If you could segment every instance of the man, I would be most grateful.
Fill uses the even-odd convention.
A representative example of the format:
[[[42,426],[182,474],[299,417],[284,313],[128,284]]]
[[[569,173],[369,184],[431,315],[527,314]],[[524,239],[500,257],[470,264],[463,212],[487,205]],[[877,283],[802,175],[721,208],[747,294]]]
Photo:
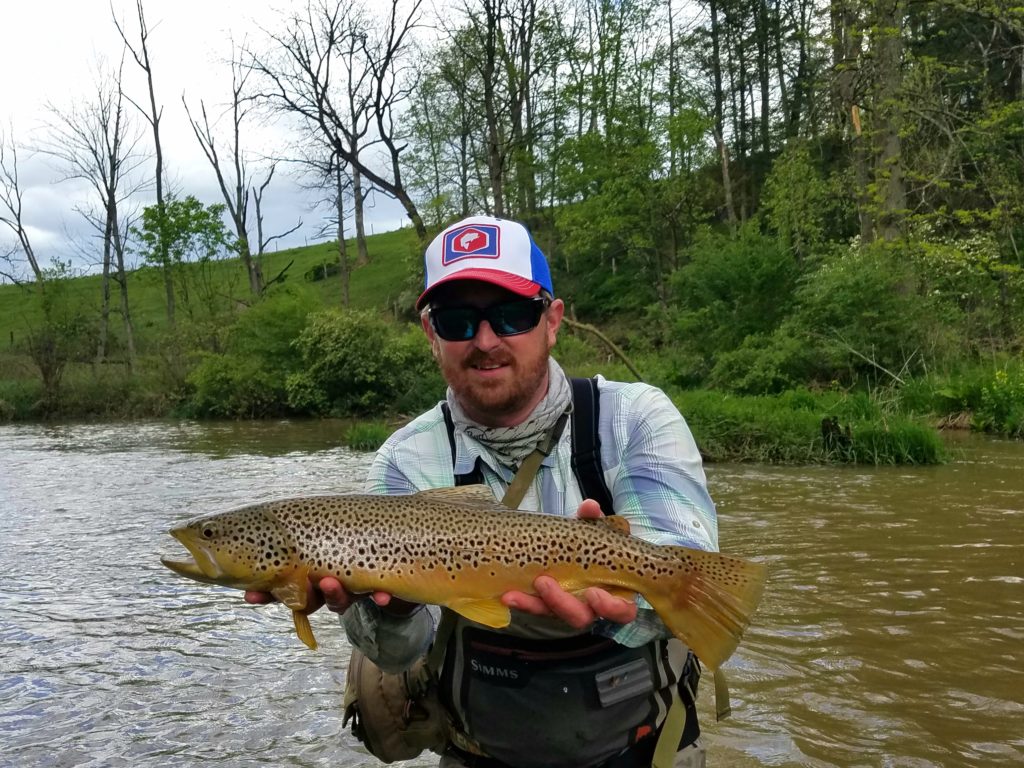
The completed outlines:
[[[584,496],[572,471],[572,435],[562,416],[572,409],[571,383],[551,356],[565,308],[555,297],[546,259],[521,223],[476,216],[445,229],[427,248],[425,288],[417,303],[424,331],[449,388],[446,400],[395,433],[378,452],[365,485],[368,493],[405,494],[468,480],[486,483],[501,500],[524,459],[548,437],[558,435],[518,508],[565,516],[600,517],[600,505]],[[677,698],[688,714],[684,731],[671,734],[676,766],[704,766],[692,697],[700,668],[642,599],[626,600],[594,587],[579,596],[565,592],[554,579],[541,575],[534,584],[535,594],[508,592],[502,602],[514,609],[512,626],[495,633],[459,617],[443,639],[446,648],[440,683],[442,696],[453,716],[457,733],[440,766],[544,768],[650,766],[658,732]],[[717,523],[697,449],[683,418],[661,391],[647,385],[610,382],[597,378],[601,470],[614,513],[628,520],[633,534],[655,543],[717,550]],[[318,586],[328,607],[340,613],[350,641],[385,671],[402,671],[425,653],[435,636],[439,612],[376,593],[366,600],[347,594],[338,581],[325,577]],[[627,677],[640,683],[626,693],[614,687]],[[261,603],[267,597],[251,593],[248,600]]]

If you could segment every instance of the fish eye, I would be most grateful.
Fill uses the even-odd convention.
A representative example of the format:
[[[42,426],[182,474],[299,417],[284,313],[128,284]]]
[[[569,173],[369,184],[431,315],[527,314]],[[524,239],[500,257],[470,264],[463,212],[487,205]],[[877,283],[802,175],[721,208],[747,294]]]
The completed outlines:
[[[211,527],[206,527],[202,532],[203,536],[208,539],[212,539],[214,536],[214,531]]]

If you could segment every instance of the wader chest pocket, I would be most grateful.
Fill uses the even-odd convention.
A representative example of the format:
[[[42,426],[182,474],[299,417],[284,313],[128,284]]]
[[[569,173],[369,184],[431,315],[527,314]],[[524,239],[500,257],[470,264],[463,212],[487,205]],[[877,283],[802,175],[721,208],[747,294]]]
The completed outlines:
[[[609,707],[625,700],[651,693],[654,689],[654,684],[649,663],[643,659],[636,659],[627,663],[599,673],[595,677],[596,686],[599,700],[602,707]]]
[[[545,768],[598,765],[631,745],[640,725],[654,725],[656,716],[654,658],[650,647],[626,648],[606,639],[589,636],[539,643],[468,630],[463,637],[461,661],[452,671],[455,709],[467,735],[492,758],[518,768]]]

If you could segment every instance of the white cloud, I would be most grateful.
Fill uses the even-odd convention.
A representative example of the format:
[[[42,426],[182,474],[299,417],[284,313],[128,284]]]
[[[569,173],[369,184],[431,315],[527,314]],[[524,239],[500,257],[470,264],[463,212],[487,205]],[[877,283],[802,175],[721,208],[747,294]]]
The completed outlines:
[[[19,169],[25,197],[24,213],[40,261],[47,264],[52,257],[73,258],[83,267],[75,241],[92,235],[73,206],[82,200],[82,185],[59,181],[63,174],[49,161],[24,149],[44,141],[48,103],[63,111],[84,100],[94,89],[98,60],[116,65],[123,47],[113,21],[109,0],[40,0],[30,3],[3,2],[4,35],[0,53],[0,131],[12,130],[20,146]],[[205,100],[212,121],[230,98],[231,74],[226,60],[231,56],[231,40],[260,39],[259,27],[272,28],[279,17],[281,4],[266,0],[146,0],[144,8],[150,32],[149,45],[158,103],[164,108],[161,128],[167,172],[174,188],[210,203],[222,201],[215,178],[191,131],[180,97],[184,93],[196,115],[200,99]],[[301,218],[305,226],[276,246],[285,247],[312,242],[321,224],[321,215],[309,212],[313,200],[279,167],[265,200],[266,233],[288,230]],[[283,151],[291,140],[283,126],[266,121],[246,135],[255,156],[267,156]],[[399,204],[378,193],[367,224],[379,232],[407,224]],[[143,73],[129,57],[125,67],[125,91],[140,104],[148,99]],[[138,24],[133,0],[113,0],[114,9],[132,41],[137,40]],[[150,129],[140,114],[134,114],[147,146],[151,146]],[[138,196],[143,205],[153,201],[152,189]],[[146,176],[152,176],[155,164],[150,160],[143,166]]]

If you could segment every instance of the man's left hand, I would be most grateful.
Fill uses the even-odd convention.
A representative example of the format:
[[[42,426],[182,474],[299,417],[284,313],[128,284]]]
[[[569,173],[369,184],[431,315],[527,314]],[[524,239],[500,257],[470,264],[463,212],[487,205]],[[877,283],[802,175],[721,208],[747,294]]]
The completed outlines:
[[[534,582],[535,595],[516,591],[509,591],[502,596],[502,604],[535,615],[554,615],[575,628],[582,630],[600,618],[623,624],[633,621],[638,613],[636,603],[613,596],[604,589],[593,587],[586,589],[579,597],[564,590],[554,578],[542,574]],[[602,514],[599,504],[591,498],[583,501],[577,512],[578,518],[591,519],[601,518]]]

